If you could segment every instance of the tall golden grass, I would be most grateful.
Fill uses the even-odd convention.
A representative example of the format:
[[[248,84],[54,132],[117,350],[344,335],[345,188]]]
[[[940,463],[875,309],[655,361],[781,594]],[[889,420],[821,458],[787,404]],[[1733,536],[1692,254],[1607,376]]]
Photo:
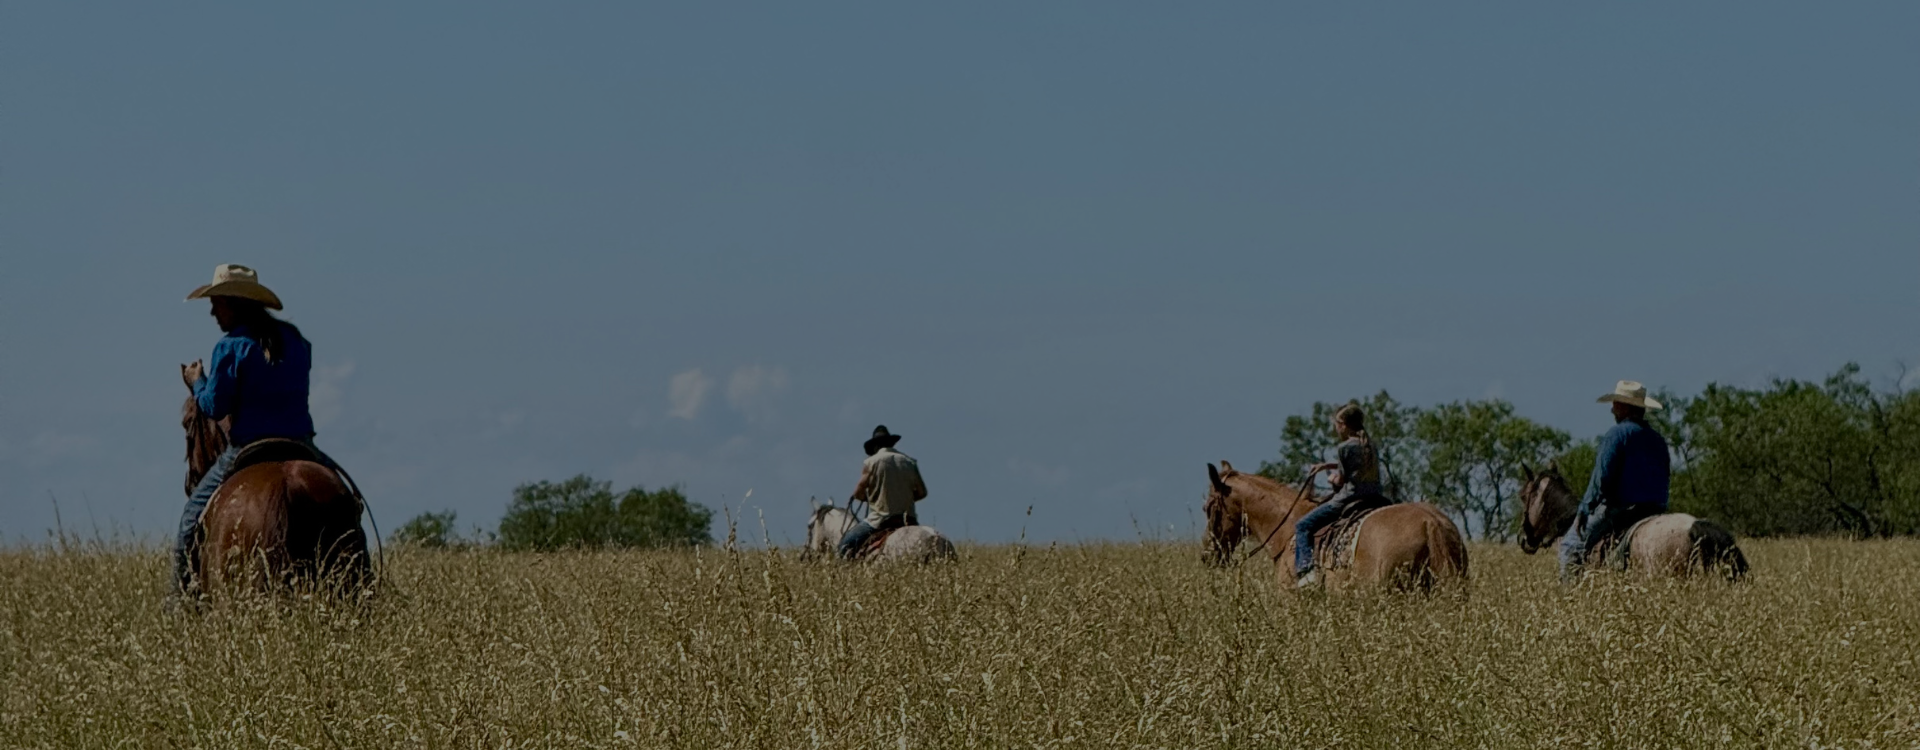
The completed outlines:
[[[1569,590],[1555,583],[1551,559],[1477,545],[1468,597],[1283,596],[1264,570],[1214,571],[1199,565],[1197,545],[1149,544],[966,548],[956,566],[879,568],[804,564],[787,551],[511,554],[490,551],[400,552],[377,599],[359,608],[280,598],[230,602],[193,615],[163,609],[164,555],[108,545],[0,552],[0,745],[16,747],[683,747],[687,748],[1206,747],[1916,747],[1920,740],[1920,542],[1750,541],[1755,576],[1745,584],[1651,581],[1612,575]]]

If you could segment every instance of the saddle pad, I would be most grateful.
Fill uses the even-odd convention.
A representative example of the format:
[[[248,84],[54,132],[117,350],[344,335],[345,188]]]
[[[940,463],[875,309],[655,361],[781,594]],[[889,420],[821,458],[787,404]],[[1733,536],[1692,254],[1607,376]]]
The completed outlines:
[[[889,527],[880,530],[871,536],[856,553],[855,560],[863,560],[877,553],[883,547],[885,542],[894,532],[903,527]]]
[[[1316,556],[1318,566],[1327,569],[1345,568],[1351,566],[1358,537],[1363,525],[1373,511],[1369,511],[1343,520],[1329,527],[1327,531],[1317,535]]]
[[[876,531],[856,553],[855,560],[862,560],[878,552],[883,546],[887,538],[900,529],[912,524],[907,523],[905,517],[893,517],[883,521]]]
[[[1315,537],[1315,556],[1319,567],[1331,569],[1349,567],[1352,563],[1354,551],[1360,531],[1367,518],[1377,511],[1394,504],[1384,498],[1370,497],[1358,500],[1331,524],[1317,533]]]

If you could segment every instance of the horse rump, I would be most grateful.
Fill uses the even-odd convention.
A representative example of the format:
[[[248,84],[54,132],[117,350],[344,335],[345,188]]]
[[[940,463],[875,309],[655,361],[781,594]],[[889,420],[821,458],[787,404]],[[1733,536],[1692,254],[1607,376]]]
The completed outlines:
[[[224,587],[231,582],[248,581],[255,590],[265,591],[291,586],[310,586],[340,595],[359,590],[371,574],[367,540],[359,522],[360,500],[330,468],[308,461],[262,462],[236,471],[216,493],[201,520],[200,575],[205,590]]]
[[[1718,524],[1704,519],[1695,519],[1688,531],[1692,563],[1698,565],[1701,572],[1709,574],[1718,573],[1731,583],[1743,580],[1749,572],[1749,564],[1731,532]]]

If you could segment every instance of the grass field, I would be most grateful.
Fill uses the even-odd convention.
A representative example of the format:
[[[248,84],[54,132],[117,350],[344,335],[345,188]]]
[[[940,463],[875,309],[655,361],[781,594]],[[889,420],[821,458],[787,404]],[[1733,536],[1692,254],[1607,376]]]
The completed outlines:
[[[1550,560],[1505,547],[1474,547],[1474,584],[1467,598],[1282,597],[1262,571],[1220,572],[1199,566],[1197,545],[1123,544],[1044,548],[963,548],[960,564],[927,569],[808,566],[787,553],[686,552],[520,555],[483,551],[397,554],[380,597],[360,609],[270,601],[228,603],[198,615],[162,611],[160,552],[101,548],[0,551],[0,745],[27,747],[756,747],[785,748],[1058,747],[1920,747],[1920,541],[1864,542],[1782,540],[1747,543],[1756,574],[1744,585],[1603,579],[1569,590],[1555,584]]]

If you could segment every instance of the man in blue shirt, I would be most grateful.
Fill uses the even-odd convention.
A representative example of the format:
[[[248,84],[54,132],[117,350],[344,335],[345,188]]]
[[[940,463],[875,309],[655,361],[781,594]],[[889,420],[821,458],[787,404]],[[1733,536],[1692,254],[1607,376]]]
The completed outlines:
[[[1667,512],[1671,461],[1667,443],[1646,421],[1647,410],[1663,408],[1657,400],[1647,397],[1647,389],[1636,381],[1619,381],[1614,392],[1598,398],[1598,402],[1611,403],[1616,425],[1601,438],[1591,479],[1580,504],[1577,519],[1562,541],[1560,558],[1562,578],[1571,579],[1579,574],[1589,552],[1644,519]]]
[[[283,309],[278,296],[259,283],[255,271],[244,266],[224,265],[217,267],[214,281],[191,292],[187,299],[209,299],[212,315],[225,335],[215,346],[207,365],[197,361],[183,368],[183,376],[192,389],[200,412],[210,418],[228,420],[228,447],[191,492],[181,518],[174,555],[176,584],[181,594],[191,590],[189,559],[198,540],[199,521],[205,507],[232,470],[241,449],[258,440],[278,437],[311,443],[315,431],[308,407],[311,346],[296,327],[273,316],[269,311]],[[323,464],[338,471],[333,461],[315,449]]]

